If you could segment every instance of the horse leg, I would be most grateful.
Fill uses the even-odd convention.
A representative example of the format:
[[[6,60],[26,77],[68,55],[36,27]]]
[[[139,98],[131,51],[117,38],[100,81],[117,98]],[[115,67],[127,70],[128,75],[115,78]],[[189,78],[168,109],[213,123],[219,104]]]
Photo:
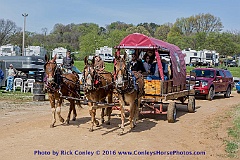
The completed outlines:
[[[76,121],[77,114],[76,111],[75,105],[75,101],[73,100],[71,104],[73,112],[73,116],[72,121]]]
[[[135,107],[136,107],[135,101],[134,101],[130,103],[130,113],[129,117],[130,127],[132,130],[133,126],[133,119],[135,111]]]
[[[96,113],[96,109],[92,109],[93,103],[90,102],[88,103],[90,108],[89,109],[89,113],[91,116],[91,125],[89,131],[92,132],[93,130],[94,123],[97,125],[95,126],[99,126],[99,122],[95,119]]]
[[[135,110],[133,122],[133,127],[137,126],[136,125],[136,121],[138,120],[139,113],[139,109],[140,103],[141,101],[138,99],[135,103],[136,106],[134,107],[136,107]]]
[[[108,121],[105,123],[108,125],[110,125],[111,114],[112,112],[112,107],[107,107],[106,110],[106,114],[108,117]],[[108,96],[108,102],[110,105],[113,101],[113,93],[109,93]]]
[[[125,115],[124,106],[124,102],[122,97],[123,96],[119,97],[119,100],[121,112],[121,124],[118,126],[122,129],[121,134],[122,134],[124,130],[124,125]]]
[[[64,120],[61,115],[61,111],[62,99],[59,99],[58,102],[58,108],[57,106],[56,111],[59,117],[60,122],[64,123]]]
[[[51,107],[52,115],[52,122],[50,126],[50,128],[53,128],[56,122],[55,113],[56,109],[55,108],[55,100],[54,95],[49,93],[49,98]]]
[[[69,124],[71,112],[72,112],[72,102],[70,101],[69,100],[70,104],[68,115],[66,120],[66,124]]]
[[[104,119],[105,114],[104,111],[105,113],[105,108],[102,108],[101,111],[101,123],[103,124],[105,120]]]
[[[110,125],[111,114],[112,112],[112,107],[107,107],[106,110],[106,114],[108,117],[108,119],[106,123],[108,125]]]

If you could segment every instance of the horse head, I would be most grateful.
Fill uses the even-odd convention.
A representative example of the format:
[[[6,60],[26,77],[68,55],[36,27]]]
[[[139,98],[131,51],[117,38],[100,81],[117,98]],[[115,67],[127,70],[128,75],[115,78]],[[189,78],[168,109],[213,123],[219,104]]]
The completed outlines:
[[[54,78],[57,67],[56,60],[56,54],[52,60],[49,60],[49,59],[46,54],[45,57],[46,62],[44,66],[44,69],[47,76],[47,83],[54,83]]]
[[[94,60],[92,60],[92,63],[89,63],[88,60],[88,56],[86,56],[84,61],[85,63],[84,72],[83,76],[84,76],[85,83],[84,84],[84,89],[87,90],[93,90],[94,88],[94,83],[96,82],[94,82],[96,74],[96,72],[94,68]]]
[[[126,52],[122,58],[120,55],[115,55],[115,72],[116,76],[115,83],[117,88],[120,88],[125,87],[125,84],[128,80],[128,73],[126,65],[126,56],[127,58]]]

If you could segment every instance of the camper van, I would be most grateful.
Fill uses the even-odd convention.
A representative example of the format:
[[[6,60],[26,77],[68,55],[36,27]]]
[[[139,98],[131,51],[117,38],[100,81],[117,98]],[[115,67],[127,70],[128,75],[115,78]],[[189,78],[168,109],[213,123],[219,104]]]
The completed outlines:
[[[182,52],[185,56],[184,60],[185,60],[186,65],[192,66],[199,65],[199,63],[201,60],[200,61],[200,56],[198,52],[196,50],[192,50],[191,48],[187,49],[182,50]]]
[[[20,56],[21,52],[21,50],[19,46],[11,45],[12,44],[8,44],[6,45],[0,46],[0,56]]]
[[[186,65],[193,66],[199,65],[200,66],[207,66],[209,65],[218,66],[219,62],[219,53],[213,50],[206,50],[206,49],[199,51],[193,50],[189,48],[189,49],[182,50],[182,52],[185,56],[185,61]]]
[[[204,65],[205,64],[211,65],[218,66],[219,62],[219,53],[215,52],[217,51],[212,50],[208,50],[204,49],[205,50],[198,51],[198,53],[200,56],[201,61]]]

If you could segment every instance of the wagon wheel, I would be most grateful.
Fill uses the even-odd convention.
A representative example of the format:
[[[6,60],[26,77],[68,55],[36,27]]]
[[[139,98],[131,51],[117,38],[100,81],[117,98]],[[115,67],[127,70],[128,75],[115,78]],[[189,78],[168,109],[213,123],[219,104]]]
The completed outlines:
[[[193,96],[189,96],[188,104],[187,109],[188,107],[188,112],[190,113],[194,113],[195,111],[195,97]]]
[[[177,112],[176,107],[176,103],[174,102],[170,102],[168,106],[167,113],[167,117],[168,123],[174,123],[176,119]]]

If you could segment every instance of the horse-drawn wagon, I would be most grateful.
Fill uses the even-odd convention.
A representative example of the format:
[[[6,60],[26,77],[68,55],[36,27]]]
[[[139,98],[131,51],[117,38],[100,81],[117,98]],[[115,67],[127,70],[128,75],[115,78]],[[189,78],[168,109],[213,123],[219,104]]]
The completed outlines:
[[[184,55],[179,48],[175,45],[153,38],[148,37],[142,34],[135,33],[129,35],[122,40],[119,45],[115,47],[117,50],[117,54],[121,54],[121,51],[135,52],[140,59],[147,56],[155,60],[156,65],[159,73],[159,78],[152,75],[148,75],[149,72],[143,73],[144,77],[144,88],[145,94],[141,97],[140,110],[140,114],[167,114],[167,119],[169,123],[175,122],[177,110],[176,109],[176,100],[180,100],[183,105],[186,99],[188,99],[187,108],[189,112],[195,112],[195,91],[190,89],[191,84],[187,84],[192,82],[191,81],[187,83],[186,78],[186,67],[184,59]],[[170,100],[171,100],[166,109],[162,105],[165,103]],[[195,78],[192,74],[190,80]]]

